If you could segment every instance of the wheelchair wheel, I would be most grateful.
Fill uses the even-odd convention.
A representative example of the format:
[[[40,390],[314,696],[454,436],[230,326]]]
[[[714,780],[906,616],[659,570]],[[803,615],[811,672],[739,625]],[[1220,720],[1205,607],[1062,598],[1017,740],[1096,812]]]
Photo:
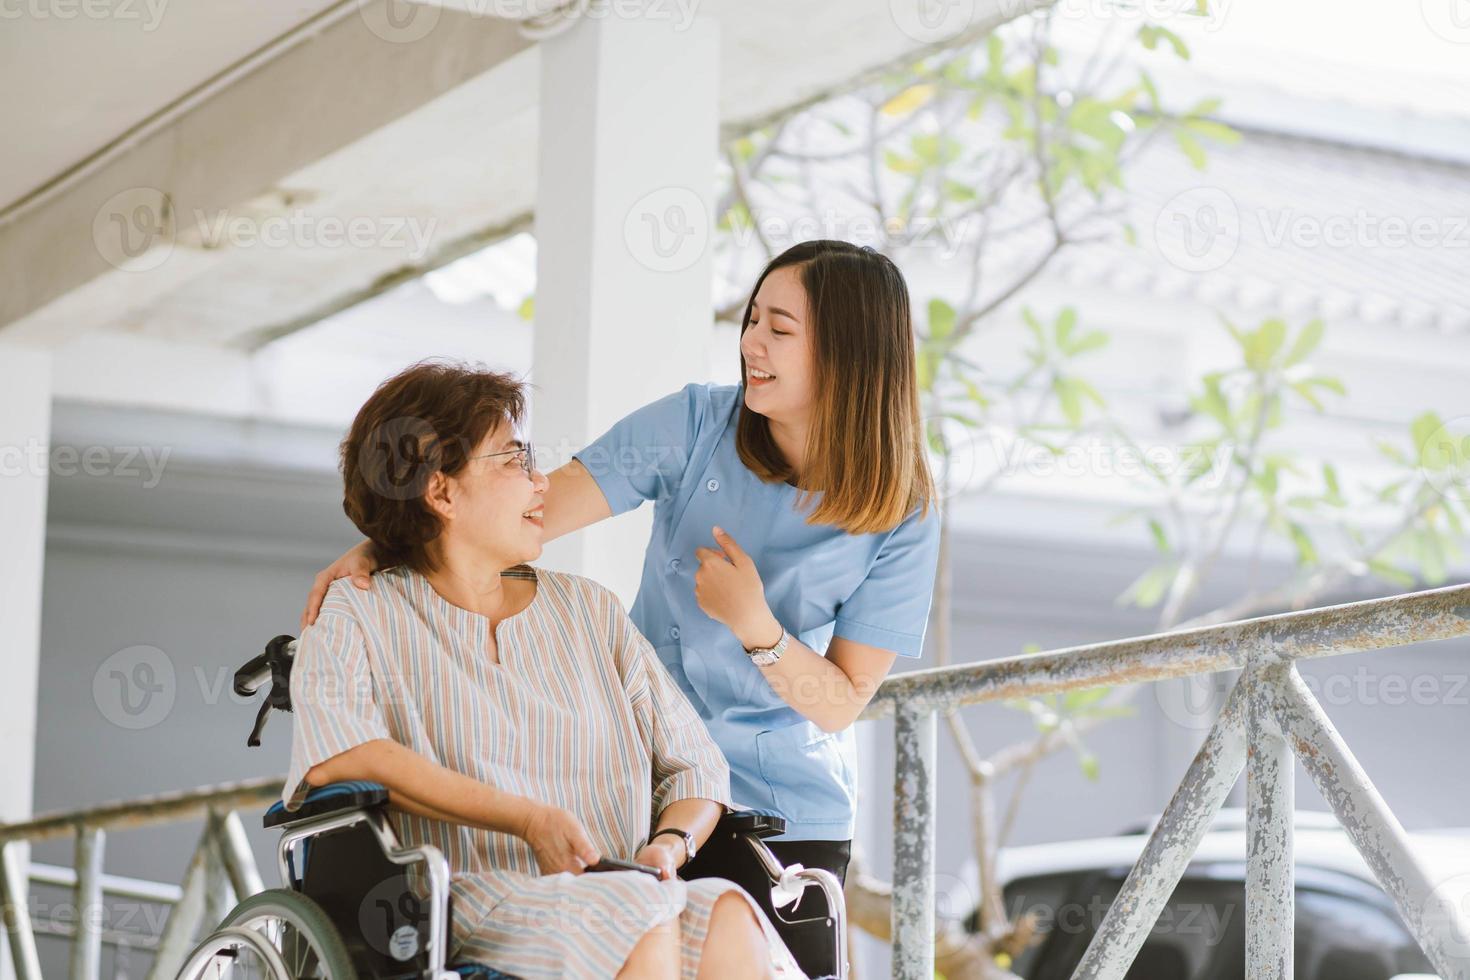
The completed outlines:
[[[357,975],[342,936],[319,905],[305,895],[288,889],[271,889],[246,898],[223,920],[218,929],[196,946],[178,975],[178,980],[357,980]]]

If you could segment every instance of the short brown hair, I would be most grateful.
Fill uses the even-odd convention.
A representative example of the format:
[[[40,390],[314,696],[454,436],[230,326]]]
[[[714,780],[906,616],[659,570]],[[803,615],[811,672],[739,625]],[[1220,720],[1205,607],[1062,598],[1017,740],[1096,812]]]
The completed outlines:
[[[748,329],[755,298],[765,278],[778,268],[795,268],[807,294],[814,373],[815,402],[801,480],[801,506],[821,495],[806,523],[834,525],[852,534],[890,531],[918,507],[925,516],[936,494],[926,455],[908,290],[901,272],[887,256],[870,248],[832,239],[798,243],[770,261],[756,282],[745,310],[741,333]],[[736,444],[741,461],[765,482],[790,481],[795,469],[777,447],[767,419],[740,404]],[[748,377],[742,349],[741,378]]]
[[[441,521],[423,500],[430,476],[439,471],[451,476],[463,469],[476,446],[501,422],[520,423],[526,409],[523,385],[511,376],[461,362],[434,360],[419,362],[382,383],[360,409],[339,449],[344,485],[343,511],[372,543],[378,566],[406,565],[420,572],[433,568],[426,548],[442,531]]]

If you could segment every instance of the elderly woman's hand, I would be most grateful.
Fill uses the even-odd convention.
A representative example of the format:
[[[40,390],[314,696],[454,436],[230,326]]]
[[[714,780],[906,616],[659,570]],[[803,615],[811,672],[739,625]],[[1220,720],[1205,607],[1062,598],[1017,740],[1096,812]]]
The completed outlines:
[[[580,875],[588,866],[598,863],[600,856],[580,820],[568,810],[550,805],[538,805],[531,813],[521,837],[532,847],[542,876],[565,871]]]
[[[771,611],[764,595],[763,583],[753,560],[722,528],[715,527],[712,532],[720,550],[700,547],[694,552],[701,564],[695,576],[695,597],[701,609],[712,618],[728,627],[746,648],[775,644],[781,636],[781,628]]]
[[[683,843],[675,843],[665,836],[645,845],[634,858],[635,863],[656,867],[660,869],[660,880],[670,880],[676,877],[678,869],[683,859]]]

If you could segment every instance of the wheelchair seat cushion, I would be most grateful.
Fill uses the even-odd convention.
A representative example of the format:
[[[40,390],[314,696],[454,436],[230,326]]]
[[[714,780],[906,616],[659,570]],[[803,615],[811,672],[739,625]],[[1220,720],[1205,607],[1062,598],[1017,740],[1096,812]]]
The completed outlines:
[[[263,819],[263,825],[267,828],[282,826],[302,820],[344,810],[359,809],[385,804],[388,799],[388,790],[382,784],[364,780],[353,780],[333,783],[311,790],[302,804],[296,811],[286,812],[283,801],[278,801],[268,809]]]

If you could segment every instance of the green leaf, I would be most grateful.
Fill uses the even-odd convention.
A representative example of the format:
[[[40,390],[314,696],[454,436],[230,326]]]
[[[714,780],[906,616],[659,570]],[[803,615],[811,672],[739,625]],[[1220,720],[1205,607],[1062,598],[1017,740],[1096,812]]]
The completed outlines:
[[[1099,778],[1100,774],[1100,767],[1098,759],[1094,754],[1089,752],[1085,753],[1080,753],[1078,758],[1081,769],[1085,777],[1090,781],[1096,782]]]
[[[1336,469],[1332,464],[1324,462],[1322,466],[1323,475],[1326,492],[1323,497],[1324,502],[1335,507],[1344,507],[1347,503],[1341,492],[1340,485]]]
[[[1156,549],[1162,553],[1169,554],[1172,550],[1165,530],[1161,522],[1155,518],[1149,518],[1148,525],[1152,535]]]
[[[1325,406],[1316,396],[1308,384],[1299,382],[1290,385],[1291,389],[1308,402],[1319,412],[1325,411]]]
[[[1155,50],[1160,39],[1165,40],[1173,49],[1176,55],[1184,60],[1188,60],[1190,56],[1189,49],[1182,39],[1175,33],[1159,25],[1145,24],[1138,31],[1139,38],[1145,48],[1149,50]]]
[[[1225,124],[1214,120],[1200,119],[1190,119],[1182,124],[1194,135],[1200,138],[1212,141],[1222,145],[1234,145],[1240,142],[1242,137],[1240,132]]]
[[[524,298],[517,308],[517,315],[523,320],[529,322],[534,319],[535,302],[534,293]]]
[[[1202,171],[1207,167],[1208,159],[1204,149],[1192,134],[1183,129],[1175,129],[1174,134],[1176,143],[1195,168]]]
[[[885,148],[883,153],[885,165],[891,170],[898,173],[910,175],[920,173],[923,168],[918,161],[901,155],[891,149]]]
[[[1298,334],[1283,362],[1283,367],[1291,367],[1304,361],[1321,344],[1325,330],[1323,321],[1319,318],[1308,322]]]
[[[935,93],[935,86],[931,84],[920,84],[910,86],[889,100],[881,107],[880,111],[883,115],[892,116],[903,116],[911,114],[928,103]]]
[[[1298,563],[1304,566],[1316,564],[1318,559],[1317,551],[1310,535],[1303,526],[1292,520],[1288,525],[1291,538],[1297,549]]]
[[[1416,584],[1414,577],[1386,560],[1376,559],[1370,559],[1367,564],[1370,570],[1380,578],[1405,588],[1411,588]]]
[[[1173,581],[1178,569],[1177,562],[1168,561],[1152,567],[1132,582],[1116,602],[1121,605],[1131,604],[1143,608],[1149,608],[1157,604],[1163,597]]]
[[[1068,339],[1077,322],[1076,308],[1066,307],[1058,314],[1054,326],[1054,332],[1058,348],[1065,351]]]
[[[1431,470],[1445,469],[1449,462],[1449,457],[1445,451],[1444,426],[1437,413],[1430,411],[1422,414],[1411,422],[1411,434],[1412,442],[1416,449],[1417,464]]]
[[[1063,352],[1072,358],[1093,350],[1102,348],[1109,343],[1109,336],[1106,332],[1099,330],[1094,330],[1088,332],[1070,343]]]
[[[937,341],[942,341],[952,333],[956,318],[956,311],[951,305],[941,298],[936,297],[930,300],[928,307],[928,321],[930,338]]]

